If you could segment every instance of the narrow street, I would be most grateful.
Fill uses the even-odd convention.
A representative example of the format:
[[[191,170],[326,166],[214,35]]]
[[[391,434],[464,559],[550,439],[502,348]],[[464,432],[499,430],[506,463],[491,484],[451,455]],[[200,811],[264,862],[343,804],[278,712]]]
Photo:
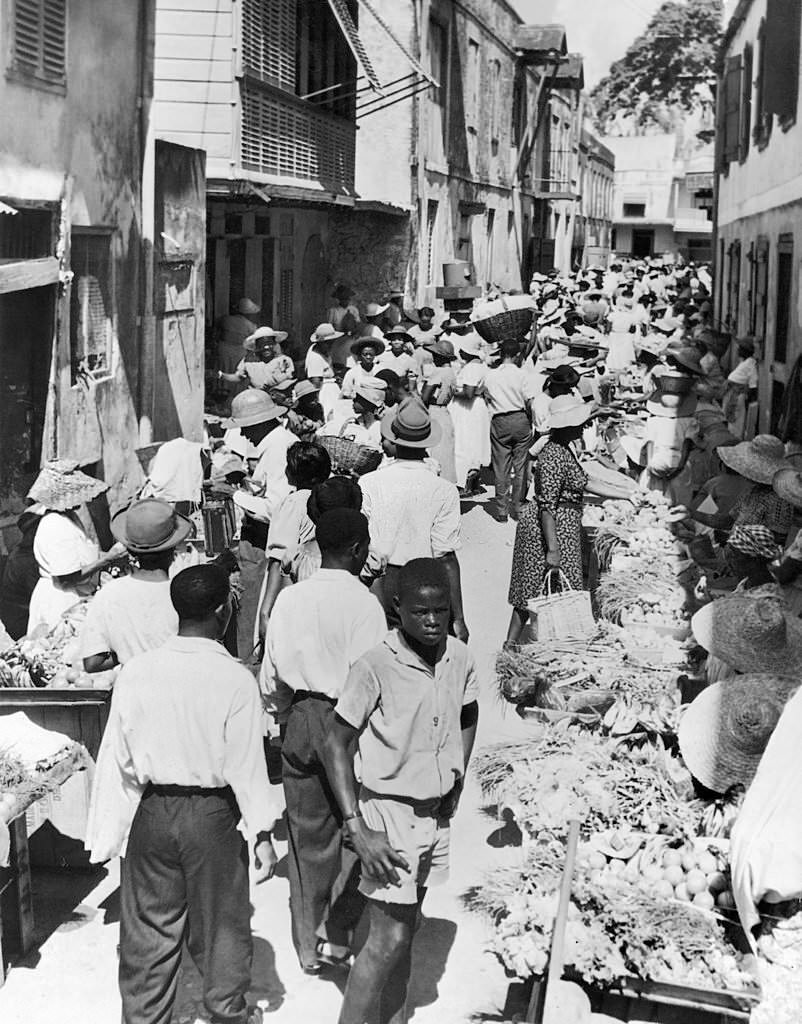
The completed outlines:
[[[12,971],[0,995],[0,1018],[4,1024],[27,1024],[57,1018],[60,1024],[104,1024],[119,1019],[116,948],[118,940],[118,862],[113,862],[105,875],[34,874],[39,933],[49,937]],[[501,1020],[508,984],[500,965],[485,950],[488,933],[482,920],[462,907],[461,893],[481,883],[484,871],[518,855],[518,849],[495,846],[496,821],[481,809],[478,788],[470,783],[454,826],[452,845],[452,877],[448,887],[432,890],[426,899],[424,925],[417,939],[413,987],[414,1024],[448,1024]],[[463,514],[462,573],[471,642],[482,672],[483,698],[477,747],[519,735],[526,727],[496,699],[493,661],[507,628],[508,610],[506,593],[515,524],[498,524],[486,512],[484,498]],[[341,1000],[335,981],[308,978],[301,973],[291,944],[286,873],[279,865],[279,877],[254,891],[254,996],[272,1009],[268,1019],[278,1024],[335,1024]],[[183,972],[174,1021],[191,1024],[202,1010],[199,975],[191,968]],[[280,857],[286,852],[286,842],[277,844]],[[345,975],[332,975],[342,984]]]

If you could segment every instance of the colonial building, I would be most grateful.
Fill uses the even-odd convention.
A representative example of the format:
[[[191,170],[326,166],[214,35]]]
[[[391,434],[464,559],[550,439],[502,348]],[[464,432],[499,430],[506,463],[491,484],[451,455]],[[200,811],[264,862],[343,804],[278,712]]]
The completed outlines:
[[[717,274],[716,313],[722,326],[737,336],[755,340],[760,361],[759,430],[777,429],[785,390],[802,349],[802,312],[799,268],[802,249],[802,127],[798,121],[802,6],[799,0],[740,0],[726,29],[721,56],[718,97],[716,238],[715,253]]]
[[[194,331],[203,311],[203,206],[194,205],[185,174],[187,158],[203,179],[202,158],[182,150],[158,149],[148,125],[152,64],[152,3],[147,0],[105,0],[97,5],[59,0],[6,0],[0,22],[3,67],[0,80],[0,386],[0,526],[12,519],[43,459],[69,457],[110,483],[112,502],[127,499],[143,479],[136,452],[142,439],[163,438],[179,433],[198,438],[202,427],[202,336]],[[156,231],[171,235],[177,243],[167,247]]]
[[[614,239],[613,248],[618,254],[639,257],[677,253],[686,259],[705,261],[711,259],[713,148],[709,145],[687,144],[673,132],[659,135],[607,137],[605,143],[615,156]]]
[[[577,247],[583,246],[582,263],[606,265],[611,249],[615,168],[615,156],[593,131],[587,111],[580,134],[579,153],[579,180],[580,210],[577,226]]]

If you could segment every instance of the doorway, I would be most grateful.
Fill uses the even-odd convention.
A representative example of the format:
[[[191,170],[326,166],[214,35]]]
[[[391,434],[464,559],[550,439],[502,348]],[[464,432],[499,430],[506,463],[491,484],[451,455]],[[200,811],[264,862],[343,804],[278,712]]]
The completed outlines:
[[[55,285],[41,287],[0,294],[0,436],[3,440],[0,450],[0,499],[22,500],[40,467],[55,321]]]
[[[637,229],[632,232],[632,242],[631,255],[636,258],[648,258],[653,255],[654,245],[654,230]]]
[[[309,344],[309,338],[316,328],[324,319],[327,307],[327,272],[324,248],[320,234],[313,234],[308,238],[304,251],[301,270],[300,295],[301,301],[300,314],[300,328],[299,337],[291,338],[303,355]]]

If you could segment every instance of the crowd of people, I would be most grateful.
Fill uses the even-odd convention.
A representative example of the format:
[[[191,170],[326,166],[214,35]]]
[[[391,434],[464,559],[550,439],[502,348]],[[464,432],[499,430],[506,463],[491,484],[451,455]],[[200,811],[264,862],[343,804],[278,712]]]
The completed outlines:
[[[437,316],[432,308],[406,309],[401,292],[360,308],[343,285],[300,361],[284,350],[287,334],[257,323],[258,306],[246,298],[219,326],[216,367],[209,376],[216,408],[202,445],[175,438],[156,453],[142,496],[111,519],[109,551],[102,555],[81,509],[104,492],[103,484],[63,461],[46,465],[31,492],[20,543],[5,566],[0,613],[12,637],[51,627],[74,604],[91,597],[80,648],[87,673],[120,667],[96,772],[88,844],[98,862],[123,852],[119,981],[126,1024],[169,1020],[183,938],[203,976],[206,1008],[213,1021],[243,1022],[261,1019],[246,1003],[251,950],[248,861],[262,882],[276,870],[272,836],[279,817],[286,815],[292,937],[304,973],[350,968],[339,1024],[363,1024],[377,1005],[381,1024],[405,1022],[413,936],[427,888],[448,877],[449,822],[458,806],[478,722],[478,685],[463,605],[460,563],[461,515],[493,483],[493,518],[516,524],[509,585],[510,627],[502,642],[518,643],[548,573],[559,570],[568,586],[583,588],[582,507],[588,496],[625,498],[638,486],[669,494],[674,518],[712,575],[732,577],[740,592],[769,587],[792,618],[802,610],[802,548],[795,536],[802,512],[802,456],[788,439],[754,433],[757,353],[713,328],[710,277],[706,268],[648,259],[588,268],[569,278],[536,273],[530,287],[534,330],[490,342],[465,308]],[[205,487],[233,502],[240,528],[230,551],[205,564],[188,542]],[[98,573],[123,559],[131,570],[96,590]]]

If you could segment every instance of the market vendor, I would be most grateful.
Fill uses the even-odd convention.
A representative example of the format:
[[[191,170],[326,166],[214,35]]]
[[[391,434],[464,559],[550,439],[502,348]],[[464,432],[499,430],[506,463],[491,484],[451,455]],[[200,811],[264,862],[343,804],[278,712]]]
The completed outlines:
[[[168,502],[147,497],[118,513],[111,521],[112,533],[124,546],[134,561],[133,572],[108,582],[96,593],[90,602],[81,638],[81,655],[85,670],[90,673],[104,671],[125,663],[134,655],[156,649],[178,632],[178,617],[170,598],[169,570],[179,545],[188,537],[192,529],[190,520],[177,514]]]
[[[80,507],[108,490],[107,484],[80,471],[76,462],[68,460],[54,460],[45,465],[29,491],[28,498],[43,508],[44,512],[33,543],[33,553],[39,568],[40,577],[31,597],[27,629],[29,634],[40,626],[48,630],[57,624],[62,615],[81,600],[95,592],[97,573],[125,551],[122,545],[115,545],[107,555],[101,555],[97,543],[90,539],[78,514]]]
[[[287,332],[273,330],[271,326],[261,326],[244,340],[242,345],[245,355],[239,362],[233,372],[218,371],[218,379],[241,386],[267,389],[293,377],[294,365],[289,356],[282,353],[281,344],[288,337]]]

